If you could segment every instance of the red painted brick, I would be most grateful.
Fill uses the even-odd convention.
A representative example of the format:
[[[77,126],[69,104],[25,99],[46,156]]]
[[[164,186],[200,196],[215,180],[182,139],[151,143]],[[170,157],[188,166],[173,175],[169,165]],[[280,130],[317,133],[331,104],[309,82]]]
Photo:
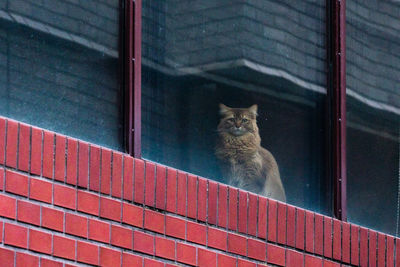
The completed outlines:
[[[112,186],[112,196],[119,198],[123,197],[122,196],[122,160],[123,156],[119,153],[113,152],[112,157],[112,162],[113,160],[112,167],[112,180],[111,178],[112,183],[111,188]]]
[[[152,231],[160,233],[164,233],[164,215],[160,213],[153,211],[149,210],[145,210],[145,218],[144,225],[145,229],[148,229]]]
[[[73,260],[75,260],[75,253],[76,249],[75,248],[76,242],[75,240],[59,236],[54,235],[53,238],[53,255],[57,257]]]
[[[65,157],[66,149],[66,137],[57,134],[56,137],[55,159],[55,166],[54,179],[58,181],[65,181],[65,173],[66,155]]]
[[[144,267],[164,267],[164,263],[162,262],[157,261],[152,259],[144,258]]]
[[[262,261],[266,261],[266,244],[267,243],[252,239],[248,239],[248,247],[247,251],[248,253],[248,257],[251,258]]]
[[[52,237],[50,234],[30,229],[29,232],[29,248],[30,250],[46,254],[51,254],[52,250]]]
[[[400,266],[400,257],[397,256],[398,255],[400,255],[400,240],[397,238],[396,237],[396,261],[395,266],[397,266],[395,267]]]
[[[134,201],[137,203],[144,203],[144,163],[142,160],[138,159],[134,159]]]
[[[206,231],[206,227],[205,225],[191,222],[188,221],[187,224],[187,240],[191,242],[200,244],[205,245],[206,245],[206,239],[207,235]]]
[[[286,239],[286,243],[288,246],[295,247],[296,239],[295,231],[296,223],[296,209],[294,206],[288,205],[287,206],[287,228]],[[303,222],[303,230],[304,228],[304,220]],[[304,244],[304,240],[303,238],[303,242]],[[304,229],[303,232],[304,234]]]
[[[206,222],[207,214],[207,180],[199,177],[198,180],[198,192],[197,201],[198,205],[197,210],[197,218],[199,221]]]
[[[126,253],[123,253],[122,258],[122,266],[125,267],[129,267],[136,266],[141,267],[143,264],[143,258],[139,256]]]
[[[126,200],[133,201],[133,166],[134,162],[132,157],[126,156],[124,156],[124,163],[123,182],[123,198]]]
[[[79,147],[78,172],[78,186],[84,188],[88,188],[89,180],[89,165],[88,167],[89,161],[89,146],[88,144],[83,142],[78,142]]]
[[[253,263],[245,260],[239,259],[238,260],[238,265],[236,266],[241,267],[255,267],[257,266],[256,263]]]
[[[385,235],[381,233],[378,233],[378,265],[376,266],[381,267],[382,265],[382,267],[386,266],[385,262],[386,252],[386,242]]]
[[[295,247],[301,250],[304,250],[305,246],[305,242],[307,237],[305,235],[305,228],[306,214],[304,210],[296,208],[295,217],[296,215],[295,230]],[[311,248],[313,245],[313,240],[311,240]],[[313,221],[312,223],[312,228],[313,226]],[[313,236],[313,232],[312,233],[312,238]],[[313,250],[312,247],[311,250]],[[313,231],[313,227],[312,230]]]
[[[0,204],[1,202],[0,209],[0,216],[15,219],[16,217],[16,199],[0,194]]]
[[[270,199],[268,199],[268,241],[275,242],[277,241],[277,201]]]
[[[342,261],[345,263],[350,263],[350,224],[343,222],[342,225]]]
[[[5,244],[23,248],[27,248],[27,228],[7,223],[5,223],[4,226],[4,242]]]
[[[361,227],[360,228],[360,266],[365,267],[363,266],[368,266],[368,229]]]
[[[54,187],[54,205],[60,206],[71,209],[75,209],[76,207],[76,190],[72,188],[65,186],[55,184]]]
[[[192,265],[196,265],[196,247],[180,243],[177,243],[176,256],[176,261],[187,264]]]
[[[319,214],[315,214],[315,234],[314,245],[315,253],[319,255],[323,255],[323,233],[323,216]]]
[[[139,227],[143,227],[143,209],[144,208],[125,203],[123,203],[123,209],[122,222],[135,226]]]
[[[111,186],[111,151],[106,149],[101,149],[101,176],[100,180],[101,188],[101,192],[105,194],[110,194]]]
[[[342,251],[341,250],[341,222],[338,220],[334,219],[333,222],[333,258],[337,260],[341,260]]]
[[[185,239],[185,235],[186,233],[185,229],[186,221],[183,220],[178,218],[173,217],[166,215],[166,235],[171,236],[182,239]]]
[[[33,127],[32,129],[31,154],[31,164],[30,168],[32,173],[37,175],[41,175],[42,159],[42,130]]]
[[[19,195],[26,196],[27,198],[28,194],[28,177],[12,171],[7,170],[6,173],[6,182],[5,187],[6,191]]]
[[[150,162],[146,162],[145,165],[145,204],[149,206],[155,206],[155,164],[154,164]]]
[[[191,218],[195,219],[197,215],[197,177],[194,176],[190,174],[188,176],[188,182],[187,201],[187,216]]]
[[[16,267],[39,267],[39,258],[35,256],[32,255],[19,252],[16,252]]]
[[[155,253],[157,257],[166,258],[166,259],[175,260],[175,243],[173,240],[169,240],[165,238],[159,237],[155,237]]]
[[[228,252],[230,252],[244,256],[246,256],[247,249],[246,245],[247,246],[246,238],[243,237],[235,234],[228,233]]]
[[[331,218],[324,216],[324,256],[330,258],[332,258],[332,244],[333,240],[332,239],[332,218]]]
[[[304,256],[303,254],[296,251],[291,250],[287,250],[286,257],[286,266],[289,267],[303,267],[304,265]]]
[[[222,231],[216,228],[208,227],[208,246],[214,248],[219,249],[225,251],[227,250],[227,233],[226,231]]]
[[[20,124],[19,138],[18,157],[18,169],[27,172],[29,171],[30,149],[30,127],[24,124]]]
[[[49,131],[44,131],[43,152],[43,176],[49,178],[53,178],[54,158],[54,133],[48,132]]]
[[[83,237],[87,237],[87,224],[88,226],[87,218],[85,217],[74,215],[75,214],[66,213],[65,220],[65,232],[69,234],[78,236]]]
[[[0,164],[4,164],[5,160],[5,147],[6,139],[5,141],[6,136],[5,131],[6,133],[6,120],[2,118],[0,118]]]
[[[2,267],[14,267],[14,251],[7,249],[3,248],[0,248],[0,256]]]
[[[5,172],[3,168],[0,168],[0,190],[3,190],[4,188],[4,174]]]
[[[89,220],[89,239],[105,243],[109,243],[110,241],[110,225],[107,223],[98,220],[90,219]]]
[[[136,231],[134,231],[133,250],[141,252],[146,254],[153,255],[154,255],[154,237],[151,235]]]
[[[228,217],[228,187],[224,185],[220,184],[218,184],[218,220],[217,225],[224,228],[227,227]]]
[[[167,211],[175,213],[176,212],[177,194],[177,172],[175,169],[169,168],[167,170],[167,190],[166,209]]]
[[[64,213],[60,211],[53,209],[45,207],[42,207],[42,227],[48,228],[51,229],[62,232],[63,231],[64,221]]]
[[[121,252],[103,247],[100,247],[100,265],[105,267],[109,267],[120,266],[121,264]]]
[[[35,225],[40,225],[40,206],[33,204],[29,202],[18,200],[17,202],[18,212],[18,216],[17,214],[18,221],[20,221],[28,223]]]
[[[248,195],[248,215],[247,219],[248,223],[248,234],[254,236],[258,235],[257,234],[257,195],[250,193]]]
[[[236,262],[237,262],[236,258],[229,256],[221,254],[217,254],[218,262],[218,267],[229,267],[236,266]]]
[[[359,227],[354,225],[351,225],[351,263],[355,265],[358,265],[359,263]]]
[[[286,231],[287,217],[286,219],[287,208],[286,204],[285,204],[278,202],[278,213],[277,236],[277,242],[281,244],[286,244]]]
[[[320,258],[314,257],[316,256],[308,255],[306,253],[305,258],[305,267],[322,267],[322,259]]]
[[[198,266],[201,267],[216,267],[217,261],[217,254],[211,251],[209,251],[205,249],[198,248]]]
[[[229,187],[228,188],[229,196],[228,201],[229,205],[228,222],[228,229],[236,231],[238,228],[238,196],[239,190],[235,188]]]
[[[177,212],[179,215],[186,216],[186,207],[187,187],[187,177],[185,173],[178,171],[178,175],[177,180],[178,184],[177,197]]]
[[[6,165],[10,167],[15,168],[17,167],[17,152],[18,132],[18,123],[14,121],[10,120],[8,120],[7,127],[6,154]]]
[[[127,228],[114,225],[112,225],[111,228],[111,244],[115,246],[131,249],[133,248],[133,237],[132,230]]]
[[[29,180],[30,186],[30,198],[33,199],[48,203],[52,203],[52,183],[45,181],[33,178],[30,178],[30,182]]]
[[[71,265],[66,263],[64,266],[65,267],[79,267],[75,265]]]
[[[387,238],[387,251],[386,255],[387,267],[394,267],[394,239],[393,237],[388,235]]]
[[[121,221],[121,202],[114,200],[101,197],[100,198],[100,217],[106,218],[109,219],[116,221]]]
[[[258,231],[257,235],[259,238],[266,239],[267,233],[267,199],[264,197],[259,196],[258,211]]]
[[[162,209],[164,210],[165,209],[166,187],[166,168],[163,166],[157,165],[156,168],[156,204],[156,208]]]
[[[323,266],[326,267],[339,267],[342,266],[338,263],[332,262],[333,261],[323,260]]]
[[[0,242],[4,241],[3,240],[3,222],[0,222]]]
[[[218,185],[216,182],[208,180],[208,200],[207,198],[208,204],[207,202],[208,208],[208,223],[211,224],[216,225],[217,221],[217,205],[218,189]]]
[[[375,231],[369,230],[369,266],[371,267],[375,267],[376,265],[377,257],[376,253],[377,245],[377,234]],[[353,243],[350,245],[353,246]]]
[[[77,194],[77,199],[78,197],[77,204],[77,210],[86,213],[98,216],[99,214],[99,196],[94,194],[79,190]]]
[[[44,258],[41,258],[40,262],[40,266],[43,267],[63,267],[63,263],[59,262],[58,262]]]
[[[92,145],[90,146],[89,175],[89,186],[90,190],[92,190],[98,192],[100,191],[100,148],[96,146]]]
[[[67,157],[67,172],[66,183],[74,185],[78,184],[77,183],[77,172],[78,148],[78,144],[77,140],[68,138],[67,141],[67,152],[68,150]]]
[[[267,244],[267,262],[270,263],[282,266],[286,265],[285,264],[285,252],[284,248],[275,245],[269,244]]]
[[[239,191],[239,196],[238,215],[238,231],[241,233],[247,234],[247,222],[248,216],[247,211],[248,199],[247,192],[241,191]]]
[[[77,261],[80,262],[96,265],[98,265],[99,261],[99,250],[98,246],[89,243],[78,241],[77,242]]]

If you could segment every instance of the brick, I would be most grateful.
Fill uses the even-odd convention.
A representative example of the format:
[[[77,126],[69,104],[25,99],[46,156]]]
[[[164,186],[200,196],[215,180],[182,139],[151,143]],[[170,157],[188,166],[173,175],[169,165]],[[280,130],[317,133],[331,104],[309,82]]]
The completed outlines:
[[[220,184],[218,184],[218,218],[217,225],[224,228],[227,227],[228,219],[228,187],[224,185]]]
[[[228,202],[229,205],[228,210],[229,208],[228,215],[228,229],[235,231],[237,231],[238,227],[238,196],[239,190],[235,188],[229,187],[228,188],[228,195],[229,193]]]
[[[4,226],[4,242],[5,244],[23,248],[27,248],[27,229],[24,227],[19,226],[7,223],[5,223]]]
[[[40,225],[40,206],[33,204],[29,202],[23,201],[18,200],[17,202],[18,212],[18,216],[17,214],[18,221],[24,222],[35,225]]]
[[[268,199],[268,241],[275,242],[277,241],[277,201],[270,199]]]
[[[182,239],[185,239],[186,233],[186,221],[183,220],[178,218],[173,217],[166,215],[166,235],[171,236]]]
[[[53,178],[54,160],[54,133],[52,133],[48,131],[44,131],[43,140],[43,176],[49,178]]]
[[[77,261],[89,264],[98,265],[99,261],[99,250],[98,246],[89,243],[78,241],[77,242]]]
[[[190,174],[188,174],[187,187],[187,216],[190,218],[196,219],[197,213],[197,177]]]
[[[3,240],[3,222],[0,222],[0,242],[4,241]]]
[[[343,222],[342,225],[342,261],[345,263],[350,263],[350,224]]]
[[[342,266],[338,263],[332,262],[333,261],[323,260],[323,266],[326,267],[339,267]]]
[[[137,203],[144,203],[144,163],[142,160],[138,159],[134,159],[134,201]]]
[[[5,153],[6,135],[6,121],[4,118],[0,118],[0,164],[4,164],[5,160]]]
[[[304,256],[302,253],[295,251],[291,250],[287,250],[286,257],[286,266],[289,267],[303,267],[304,265]]]
[[[122,266],[125,267],[138,266],[138,267],[142,266],[143,262],[143,258],[139,256],[126,253],[123,253],[122,258]]]
[[[141,252],[146,254],[153,255],[154,255],[154,237],[151,235],[136,231],[134,231],[133,250]]]
[[[18,266],[29,267],[39,267],[39,258],[35,256],[32,255],[19,252],[16,252],[16,265],[14,266],[20,267]]]
[[[286,243],[288,246],[295,247],[296,241],[296,231],[295,233],[296,227],[296,208],[290,205],[288,205],[287,208],[287,228],[286,239]],[[303,234],[304,232],[304,219],[303,221]],[[303,242],[304,244],[304,240],[303,238]]]
[[[217,183],[212,181],[208,181],[208,204],[207,202],[208,208],[208,223],[211,224],[216,225],[217,221],[217,205],[218,189],[218,185]]]
[[[78,184],[77,183],[77,170],[78,148],[78,144],[77,140],[68,138],[67,141],[67,152],[68,150],[67,157],[67,166],[66,183],[74,185]]]
[[[133,158],[128,156],[124,156],[124,163],[123,182],[123,199],[130,201],[133,201]]]
[[[111,151],[106,149],[101,149],[101,176],[100,180],[101,188],[101,192],[105,194],[110,194],[111,188]]]
[[[205,250],[207,249],[198,248],[198,266],[201,267],[216,267],[217,265],[217,254],[211,251]]]
[[[247,217],[248,225],[248,234],[254,236],[258,235],[257,234],[257,208],[258,210],[257,203],[257,195],[250,193],[248,195],[248,219]]]
[[[287,208],[286,204],[285,204],[278,202],[278,214],[277,221],[278,219],[277,230],[277,242],[281,244],[286,244],[286,229],[287,217],[286,219]]]
[[[86,213],[98,216],[99,214],[99,196],[97,195],[86,192],[79,190],[77,193],[77,210]]]
[[[29,198],[40,201],[48,203],[52,203],[52,195],[53,191],[52,187],[52,183],[45,181],[33,178],[30,178],[29,182],[30,184],[30,194]]]
[[[0,168],[0,190],[1,192],[4,188],[4,173],[5,173],[3,168]]]
[[[42,130],[33,127],[32,129],[31,154],[31,163],[30,170],[32,174],[41,175],[42,161]]]
[[[119,153],[113,152],[112,155],[112,180],[111,178],[112,184],[111,186],[112,190],[112,196],[119,198],[123,197],[122,196],[122,163],[123,155]]]
[[[10,167],[15,168],[17,167],[17,152],[18,132],[18,123],[14,121],[10,120],[9,119],[7,124],[6,149],[6,165]]]
[[[324,256],[330,258],[332,258],[332,244],[333,240],[332,239],[332,218],[331,218],[324,216]]]
[[[388,235],[387,238],[387,248],[386,255],[387,267],[394,267],[394,239],[393,237]]]
[[[226,251],[227,249],[227,233],[226,231],[222,231],[216,228],[208,227],[208,246],[214,248],[219,249],[223,251]]]
[[[400,255],[400,244],[399,244],[400,242],[398,238],[396,238],[396,258],[395,266],[398,267],[396,266],[400,266],[400,257],[397,256],[398,255]]]
[[[198,187],[197,204],[198,202],[197,211],[197,218],[199,221],[206,222],[207,216],[207,180],[203,178],[198,178]]]
[[[89,152],[89,145],[86,143],[82,142],[78,142],[78,147],[79,145],[78,152],[79,150],[78,163],[78,186],[84,188],[88,188],[89,180]]]
[[[306,253],[305,258],[305,267],[322,267],[322,259],[320,258],[314,257],[316,256],[308,255]]]
[[[2,248],[0,246],[0,257],[2,265],[2,267],[14,267],[14,258],[15,256],[14,251],[8,249]],[[0,122],[1,124],[1,119]]]
[[[165,230],[165,224],[164,215],[160,213],[150,210],[145,210],[145,217],[144,224],[144,228],[158,233],[162,233],[163,234]]]
[[[361,227],[360,228],[360,266],[368,266],[368,229]]]
[[[386,256],[386,239],[384,234],[380,233],[378,233],[378,255],[377,259],[378,263],[377,266],[386,266],[385,258]]]
[[[169,168],[167,170],[167,187],[166,192],[167,196],[166,203],[166,210],[170,212],[175,213],[176,212],[177,194],[177,172],[175,169]]]
[[[269,244],[267,244],[267,262],[270,263],[282,266],[286,265],[285,264],[285,252],[284,248],[275,245]]]
[[[72,239],[54,235],[53,238],[53,255],[57,257],[73,260],[75,260],[75,254],[76,248],[75,250],[76,241]]]
[[[187,240],[191,242],[200,244],[205,245],[206,245],[206,239],[207,235],[206,230],[206,226],[204,225],[188,221],[187,224]]]
[[[218,263],[218,267],[229,267],[236,266],[236,258],[229,256],[221,254],[217,254]]]
[[[10,192],[19,195],[28,197],[28,177],[12,171],[6,171],[6,181],[5,188],[7,192]]]
[[[51,254],[52,250],[52,237],[50,234],[30,229],[29,232],[29,248],[30,250],[46,254]]]
[[[155,205],[155,164],[154,164],[150,162],[146,162],[145,165],[145,205],[154,207]]]
[[[342,251],[341,250],[341,239],[342,241],[341,234],[341,222],[338,220],[334,219],[333,222],[333,258],[337,260],[341,260]]]
[[[315,231],[314,247],[315,253],[322,256],[323,254],[323,231],[323,216],[319,214],[315,214],[315,227],[314,231]]]
[[[156,202],[155,204],[157,208],[165,210],[166,202],[165,204],[166,192],[166,168],[163,166],[157,165],[156,168],[156,196],[155,194]]]
[[[30,128],[29,126],[24,124],[20,124],[19,138],[18,153],[18,169],[27,172],[29,171],[30,151]]]
[[[157,261],[152,259],[144,258],[144,267],[164,267],[164,263],[162,262]]]
[[[100,148],[96,146],[92,145],[90,147],[89,172],[89,189],[98,192],[100,191]]]
[[[266,239],[267,233],[267,199],[263,197],[260,196],[259,198],[258,209],[258,230],[257,237],[264,239]]]
[[[89,239],[105,243],[109,243],[110,241],[110,225],[107,223],[98,220],[90,219],[89,220]]]
[[[173,240],[169,240],[165,238],[159,237],[155,237],[155,255],[158,257],[164,258],[172,260],[175,260],[175,243]]]
[[[359,263],[359,227],[355,226],[356,225],[351,225],[351,263],[355,265],[358,265]]]
[[[180,243],[177,243],[176,256],[176,261],[187,264],[192,265],[196,265],[196,247]]]
[[[242,259],[238,259],[238,265],[236,266],[241,267],[255,267],[257,266],[256,263],[253,263]]]
[[[45,207],[42,207],[41,214],[42,212],[42,227],[48,228],[54,230],[61,232],[63,231],[64,223],[64,213],[60,211],[53,209]]]
[[[238,231],[241,233],[247,234],[247,215],[248,217],[247,210],[247,192],[241,191],[239,191],[238,219]]]
[[[63,267],[63,263],[59,262],[58,262],[44,258],[41,258],[40,262],[40,266],[43,267]]]
[[[72,188],[65,186],[55,184],[54,187],[54,205],[55,205],[75,210],[76,206],[76,190]]]
[[[100,265],[105,267],[109,267],[120,266],[121,264],[121,252],[103,247],[100,247]]]
[[[369,230],[369,266],[371,267],[375,267],[376,265],[377,257],[376,253],[377,247],[377,234],[375,231]],[[352,248],[351,253],[353,253],[353,242],[351,244]],[[353,254],[351,258],[352,260],[353,263]],[[357,245],[358,241],[356,244]],[[352,226],[351,228],[353,228]],[[351,239],[353,240],[353,238]],[[353,235],[353,232],[352,233]],[[358,255],[357,256],[358,258]]]
[[[177,180],[178,184],[177,193],[177,212],[179,215],[186,216],[186,209],[187,185],[187,177],[185,173],[178,171],[178,175]]]
[[[65,232],[69,234],[87,238],[87,226],[88,225],[87,218],[85,217],[74,215],[75,214],[66,213],[65,220]]]
[[[266,261],[266,244],[267,243],[252,239],[248,239],[248,247],[247,251],[248,253],[248,257],[251,258],[262,261]]]
[[[121,221],[121,202],[114,200],[101,197],[100,198],[100,217],[106,218],[109,219],[116,221]]]
[[[0,194],[0,216],[15,219],[16,217],[16,200],[13,198]]]
[[[66,157],[65,152],[66,154],[66,137],[60,135],[56,135],[55,159],[55,164],[54,179],[58,181],[65,181],[65,173]]]
[[[132,230],[127,228],[114,225],[111,225],[111,244],[115,246],[131,249],[133,248],[133,234]]]
[[[228,252],[229,252],[245,256],[247,255],[247,245],[246,238],[243,237],[235,234],[228,233]]]
[[[122,222],[124,223],[138,227],[143,227],[143,209],[144,208],[125,203],[123,203],[123,207]]]

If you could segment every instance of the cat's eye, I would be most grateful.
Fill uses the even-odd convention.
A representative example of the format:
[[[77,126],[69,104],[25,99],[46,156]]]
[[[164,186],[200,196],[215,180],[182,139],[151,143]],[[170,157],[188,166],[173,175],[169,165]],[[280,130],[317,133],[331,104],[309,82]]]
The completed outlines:
[[[242,122],[246,123],[247,122],[250,120],[244,118],[243,120],[242,118]]]
[[[230,118],[226,121],[233,122],[234,122],[234,118]]]

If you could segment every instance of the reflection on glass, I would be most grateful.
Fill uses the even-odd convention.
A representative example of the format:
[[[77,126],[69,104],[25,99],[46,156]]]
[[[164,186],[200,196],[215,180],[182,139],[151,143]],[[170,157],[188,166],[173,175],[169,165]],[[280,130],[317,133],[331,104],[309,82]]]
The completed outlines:
[[[329,212],[328,183],[324,174],[325,120],[326,71],[325,66],[325,1],[278,1],[274,0],[254,1],[223,1],[207,0],[202,1],[172,0],[163,1],[143,0],[142,115],[142,145],[144,158],[235,185],[254,192],[262,193],[266,177],[249,181],[239,181],[235,183],[226,178],[226,173],[220,165],[216,152],[219,122],[222,118],[219,103],[231,108],[247,108],[257,104],[257,123],[262,147],[268,150],[276,160],[288,202],[322,212]],[[239,160],[237,167],[244,168],[245,162]],[[247,174],[257,170],[249,167]],[[256,120],[250,116],[246,120]]]
[[[348,218],[352,222],[391,234],[399,235],[399,178],[400,92],[400,3],[395,1],[361,0],[348,0],[347,5],[347,105],[347,128],[348,202]]]
[[[21,121],[117,149],[122,149],[122,134],[120,114],[121,105],[118,81],[118,62],[119,0],[56,1],[50,0],[37,1],[31,0],[1,0],[0,5],[0,115],[10,117]]]

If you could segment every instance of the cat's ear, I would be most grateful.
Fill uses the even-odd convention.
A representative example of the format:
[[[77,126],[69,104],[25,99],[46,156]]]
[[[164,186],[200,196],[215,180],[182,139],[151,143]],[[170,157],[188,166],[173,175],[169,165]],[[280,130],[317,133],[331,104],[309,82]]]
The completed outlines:
[[[255,104],[253,105],[252,106],[248,108],[249,112],[255,116],[259,115],[257,114],[258,106],[259,105]]]
[[[220,115],[224,115],[228,113],[230,111],[232,111],[230,110],[232,109],[227,106],[221,103],[219,105],[220,111]]]

